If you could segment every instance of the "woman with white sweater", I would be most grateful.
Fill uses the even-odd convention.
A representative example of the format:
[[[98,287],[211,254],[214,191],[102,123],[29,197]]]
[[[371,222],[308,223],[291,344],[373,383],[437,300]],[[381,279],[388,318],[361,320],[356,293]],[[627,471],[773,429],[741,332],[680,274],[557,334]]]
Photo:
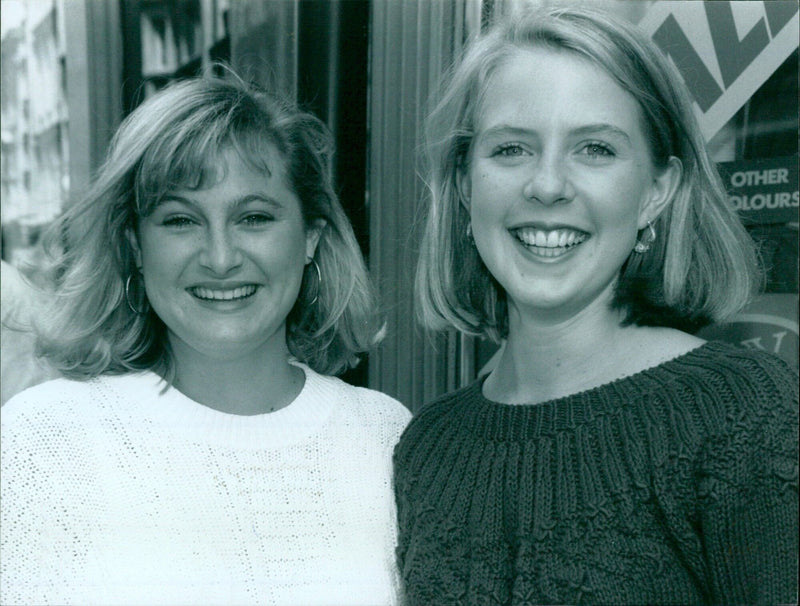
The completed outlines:
[[[199,78],[172,85],[147,100],[123,123],[91,192],[63,215],[52,233],[54,287],[51,308],[37,328],[38,352],[66,377],[22,391],[2,409],[2,604],[396,604],[395,523],[391,485],[391,451],[410,415],[397,400],[332,378],[377,342],[378,325],[365,267],[351,228],[332,188],[330,135],[319,120],[231,76],[227,78]]]

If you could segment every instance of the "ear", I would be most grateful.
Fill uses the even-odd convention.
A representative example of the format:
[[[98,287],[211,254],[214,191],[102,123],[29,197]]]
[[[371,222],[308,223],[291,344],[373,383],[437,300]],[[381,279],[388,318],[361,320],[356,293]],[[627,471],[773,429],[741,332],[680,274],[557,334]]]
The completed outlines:
[[[654,177],[648,199],[643,204],[639,214],[639,229],[644,229],[648,222],[654,222],[661,213],[672,201],[681,181],[683,169],[680,160],[672,155],[668,161],[667,166],[659,171]]]
[[[314,257],[322,232],[327,225],[327,221],[324,219],[315,219],[311,225],[306,228],[306,259],[311,259]]]
[[[143,264],[142,259],[141,249],[138,242],[138,238],[135,232],[132,228],[127,228],[125,231],[125,236],[133,252],[135,265],[140,272]]]

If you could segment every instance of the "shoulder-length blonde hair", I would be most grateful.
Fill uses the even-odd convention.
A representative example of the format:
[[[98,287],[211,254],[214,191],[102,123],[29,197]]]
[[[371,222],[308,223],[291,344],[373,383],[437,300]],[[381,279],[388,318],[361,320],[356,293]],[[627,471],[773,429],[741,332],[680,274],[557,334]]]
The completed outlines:
[[[683,168],[680,183],[671,202],[654,223],[659,237],[647,255],[631,254],[620,273],[613,305],[625,311],[625,323],[670,326],[692,331],[709,322],[723,320],[742,308],[761,283],[754,244],[729,204],[723,185],[709,156],[684,82],[656,46],[633,26],[593,9],[554,7],[520,13],[495,25],[468,46],[462,59],[446,77],[440,99],[427,118],[425,143],[430,204],[418,265],[416,287],[421,322],[433,330],[452,326],[465,333],[499,340],[508,334],[505,292],[488,271],[466,236],[470,216],[459,198],[457,179],[466,166],[484,96],[495,71],[523,48],[548,48],[577,54],[608,74],[640,104],[654,164],[663,168],[672,156],[679,158]]]
[[[356,363],[358,355],[376,344],[379,327],[375,299],[356,237],[333,189],[331,161],[334,148],[329,130],[319,119],[288,102],[244,82],[229,71],[225,78],[209,76],[176,82],[149,98],[122,123],[111,144],[109,155],[87,195],[68,209],[51,229],[46,239],[55,286],[51,305],[37,326],[37,352],[68,377],[81,378],[151,369],[171,380],[173,369],[164,325],[152,310],[137,314],[126,301],[126,280],[136,272],[133,250],[126,234],[136,229],[137,218],[150,214],[166,191],[203,186],[214,173],[220,150],[232,146],[254,169],[269,170],[269,146],[277,148],[286,165],[290,185],[299,198],[306,227],[325,221],[315,256],[323,280],[319,281],[312,263],[306,267],[299,296],[287,319],[287,344],[292,355],[320,373],[335,374]],[[144,293],[128,292],[129,298],[142,299]],[[134,279],[129,286],[135,291],[141,288]]]

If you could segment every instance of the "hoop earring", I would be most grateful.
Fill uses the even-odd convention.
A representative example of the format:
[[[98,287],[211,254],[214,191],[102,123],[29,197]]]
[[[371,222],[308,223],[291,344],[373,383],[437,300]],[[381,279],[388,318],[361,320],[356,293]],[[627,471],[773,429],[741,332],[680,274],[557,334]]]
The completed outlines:
[[[131,301],[130,294],[130,287],[133,276],[131,273],[126,280],[125,287],[125,296],[126,302],[128,306],[134,314],[139,315],[145,315],[148,310],[146,307],[142,310],[137,309]],[[145,304],[147,304],[146,294],[143,298]]]
[[[641,254],[649,251],[652,245],[655,241],[657,236],[656,232],[651,222],[647,221],[647,226],[649,233],[644,236],[641,240],[637,241],[634,247],[634,251]]]
[[[309,265],[313,264],[314,268],[316,272],[317,280],[317,285],[315,291],[315,296],[308,304],[309,307],[315,304],[318,300],[319,295],[321,288],[322,280],[321,271],[319,266],[315,259],[312,256],[310,259]]]

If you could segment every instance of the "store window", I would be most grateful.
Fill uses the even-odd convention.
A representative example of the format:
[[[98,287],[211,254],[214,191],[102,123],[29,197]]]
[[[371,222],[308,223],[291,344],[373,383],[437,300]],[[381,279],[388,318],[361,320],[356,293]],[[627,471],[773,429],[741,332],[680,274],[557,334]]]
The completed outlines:
[[[122,34],[124,49],[123,83],[125,112],[129,113],[146,98],[172,81],[201,74],[207,67],[217,61],[230,61],[229,0],[180,0],[164,1],[122,0]]]
[[[778,354],[798,367],[798,128],[798,14],[800,7],[796,2],[719,2],[698,3],[658,2],[643,19],[642,25],[679,68],[694,94],[699,117],[729,194],[729,200],[759,246],[766,273],[764,292],[727,324],[708,327],[699,334],[705,338],[725,340]]]

